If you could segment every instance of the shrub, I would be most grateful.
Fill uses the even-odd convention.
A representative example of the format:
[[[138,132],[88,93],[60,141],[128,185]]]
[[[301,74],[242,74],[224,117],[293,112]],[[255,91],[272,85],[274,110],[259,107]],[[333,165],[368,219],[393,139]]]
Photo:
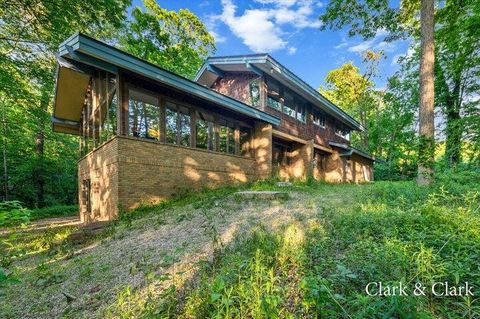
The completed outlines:
[[[65,216],[73,216],[77,214],[78,212],[78,205],[59,205],[55,206],[36,209],[31,210],[31,220],[36,220],[44,218],[60,217]]]
[[[21,202],[17,201],[6,201],[0,203],[0,226],[15,226],[28,223],[30,220],[31,211],[23,207]]]

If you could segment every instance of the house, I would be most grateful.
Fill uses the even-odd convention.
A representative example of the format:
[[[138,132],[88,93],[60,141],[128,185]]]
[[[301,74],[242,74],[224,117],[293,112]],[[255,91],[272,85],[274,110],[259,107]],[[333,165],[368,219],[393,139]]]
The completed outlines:
[[[139,204],[157,202],[188,190],[240,183],[277,176],[286,179],[304,179],[310,176],[330,182],[371,182],[373,158],[349,145],[349,135],[352,130],[364,130],[360,124],[267,54],[207,58],[193,82],[85,35],[75,34],[65,41],[59,48],[54,109],[52,119],[53,131],[79,135],[81,157],[78,164],[79,200],[81,221],[90,222],[115,219],[121,211],[132,209]]]

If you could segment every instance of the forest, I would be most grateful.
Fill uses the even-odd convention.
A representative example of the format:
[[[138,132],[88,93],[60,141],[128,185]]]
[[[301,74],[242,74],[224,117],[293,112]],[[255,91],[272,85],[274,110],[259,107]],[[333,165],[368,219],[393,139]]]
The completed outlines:
[[[330,70],[317,90],[360,122],[367,130],[351,135],[351,145],[376,157],[374,182],[363,184],[330,184],[308,179],[280,185],[277,178],[183,194],[154,205],[142,205],[100,228],[88,233],[78,219],[77,160],[84,154],[78,137],[53,132],[51,123],[56,72],[58,45],[74,32],[84,33],[191,80],[205,58],[216,53],[216,43],[205,22],[187,9],[172,11],[161,7],[155,0],[143,0],[142,6],[132,7],[132,0],[3,0],[0,6],[0,96],[1,168],[0,179],[0,318],[394,318],[480,318],[479,289],[480,205],[480,0],[403,0],[394,6],[390,1],[332,0],[324,4],[318,36],[325,30],[346,30],[347,34],[369,40],[381,32],[387,42],[409,40],[408,54],[398,59],[399,70],[388,78],[388,85],[381,89],[375,84],[388,53],[371,47],[363,52],[361,66],[350,61]],[[473,295],[440,296],[434,287],[420,295],[378,297],[365,291],[367,284],[380,281],[387,285],[403,284],[409,289],[416,283],[429,288],[444,282],[459,288],[466,283],[474,287]],[[270,200],[240,198],[237,191],[285,192],[285,198]],[[139,128],[138,136],[149,137],[148,127]],[[207,136],[212,128],[206,120],[201,130]],[[202,149],[211,149],[208,138],[199,142]],[[136,122],[140,111],[132,104]],[[173,119],[166,124],[174,130]]]

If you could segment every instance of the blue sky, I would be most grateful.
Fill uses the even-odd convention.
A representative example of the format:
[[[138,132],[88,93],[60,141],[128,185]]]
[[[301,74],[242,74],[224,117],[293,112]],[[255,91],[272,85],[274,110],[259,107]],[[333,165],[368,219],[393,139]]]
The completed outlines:
[[[252,1],[236,0],[202,0],[196,1],[178,0],[174,1],[162,0],[156,0],[159,5],[170,10],[177,10],[183,8],[187,8],[198,16],[207,26],[216,39],[217,50],[216,55],[232,55],[267,52],[299,76],[313,87],[318,88],[323,82],[328,71],[339,66],[348,61],[352,61],[361,68],[361,54],[365,49],[384,50],[386,57],[379,65],[380,76],[374,80],[379,88],[385,87],[387,77],[393,74],[398,68],[396,61],[398,56],[406,54],[408,47],[408,43],[404,41],[389,43],[384,42],[385,32],[379,31],[374,39],[365,41],[360,38],[349,38],[345,30],[337,31],[319,31],[320,23],[317,18],[325,9],[327,2],[314,0],[256,0]],[[133,6],[142,6],[141,0],[134,0]]]

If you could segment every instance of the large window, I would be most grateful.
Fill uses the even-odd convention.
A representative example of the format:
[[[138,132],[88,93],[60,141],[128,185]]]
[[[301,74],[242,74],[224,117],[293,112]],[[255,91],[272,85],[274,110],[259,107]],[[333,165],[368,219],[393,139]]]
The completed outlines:
[[[294,118],[296,117],[295,102],[292,95],[291,95],[287,93],[284,98],[283,113],[288,115]]]
[[[299,103],[297,107],[297,120],[303,123],[306,123],[306,105],[302,103]]]
[[[191,123],[190,111],[187,107],[176,104],[171,101],[166,102],[165,115],[165,140],[167,143],[180,145],[185,146],[190,146],[191,134]]]
[[[209,150],[214,150],[215,148],[214,120],[210,115],[202,112],[198,112],[197,116],[196,129],[196,147],[199,148]]]
[[[143,91],[133,89],[129,89],[129,136],[159,140],[160,134],[160,128],[159,124],[160,118],[160,114],[158,104],[158,99],[155,95],[147,93]]]
[[[117,96],[116,75],[107,72],[98,70],[92,77],[89,85],[90,89],[86,97],[86,102],[82,110],[80,130],[81,137],[80,142],[80,149],[81,155],[84,155],[104,142],[108,140],[117,134],[117,113],[118,109],[117,100]]]
[[[235,142],[234,135],[235,129],[232,123],[228,123],[228,122],[224,120],[220,120],[222,121],[219,121],[219,151],[222,152],[231,154],[235,154]]]
[[[314,124],[321,127],[325,128],[326,124],[326,118],[325,114],[320,111],[316,110],[313,113],[313,124]]]
[[[282,110],[282,106],[280,102],[280,92],[279,88],[280,87],[270,81],[269,80],[268,84],[267,105],[272,108],[277,110],[280,111]]]
[[[337,122],[335,128],[335,134],[347,140],[349,140],[350,136],[350,129],[345,125],[341,123]]]
[[[175,104],[169,102],[166,104],[165,115],[165,141],[168,143],[173,144],[177,144],[177,119],[178,115]]]
[[[196,148],[236,155],[250,156],[251,146],[251,130],[246,123],[230,120],[222,116],[215,117],[210,113],[186,104],[163,98],[156,94],[147,92],[140,89],[129,88],[128,132],[129,136],[156,140],[170,144]],[[195,132],[195,136],[191,135]]]
[[[190,111],[187,107],[181,106],[179,107],[178,108],[178,118],[179,124],[178,122],[179,132],[179,144],[183,146],[190,146],[191,134],[191,122]]]

